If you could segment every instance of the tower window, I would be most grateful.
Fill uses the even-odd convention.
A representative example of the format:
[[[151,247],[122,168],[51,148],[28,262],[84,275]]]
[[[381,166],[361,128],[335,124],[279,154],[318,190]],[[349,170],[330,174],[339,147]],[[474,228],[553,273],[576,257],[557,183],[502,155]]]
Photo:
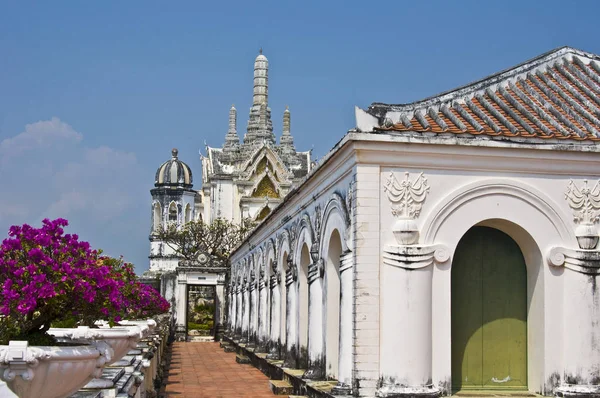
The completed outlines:
[[[177,222],[177,215],[178,217],[177,211],[177,207],[175,203],[171,203],[171,204],[169,207],[169,222]]]
[[[185,221],[186,223],[191,221],[192,219],[192,213],[191,208],[189,204],[186,205],[185,214]]]
[[[161,207],[159,203],[155,203],[154,205],[153,212],[153,229],[156,233],[160,230],[161,226],[161,217],[162,219],[161,211]]]

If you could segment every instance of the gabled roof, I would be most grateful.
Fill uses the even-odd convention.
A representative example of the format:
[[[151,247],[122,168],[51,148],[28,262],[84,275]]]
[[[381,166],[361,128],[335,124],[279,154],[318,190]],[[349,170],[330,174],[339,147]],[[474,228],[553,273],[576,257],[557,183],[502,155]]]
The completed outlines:
[[[447,133],[453,135],[483,135],[534,141],[538,139],[572,140],[594,142],[600,141],[600,56],[567,47],[562,47],[512,68],[459,88],[410,104],[392,104],[374,103],[367,109],[367,113],[377,118],[378,124],[373,130],[380,131]]]

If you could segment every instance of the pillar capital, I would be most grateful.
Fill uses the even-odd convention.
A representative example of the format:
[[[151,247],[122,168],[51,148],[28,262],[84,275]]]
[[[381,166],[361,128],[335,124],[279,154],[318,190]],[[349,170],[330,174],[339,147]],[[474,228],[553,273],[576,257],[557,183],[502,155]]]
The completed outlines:
[[[444,263],[448,261],[450,257],[450,251],[446,246],[438,244],[436,245],[386,245],[384,249],[383,258],[384,264],[400,268],[412,270],[427,267],[435,262],[440,263]]]
[[[318,258],[316,261],[308,266],[308,283],[311,284],[316,280],[320,278],[323,278],[325,270],[324,260],[322,258]]]
[[[346,250],[340,257],[340,265],[339,270],[340,274],[347,270],[352,268],[353,264],[353,252],[349,250]]]
[[[286,286],[288,286],[295,282],[297,279],[297,269],[295,264],[291,264],[293,265],[286,270],[285,280]]]
[[[270,279],[270,288],[273,289],[280,283],[281,277],[281,275],[278,271],[277,273],[271,276]]]
[[[600,250],[571,249],[560,247],[554,247],[547,253],[547,259],[550,265],[557,267],[563,267],[582,274],[591,275],[596,275],[600,274]]]

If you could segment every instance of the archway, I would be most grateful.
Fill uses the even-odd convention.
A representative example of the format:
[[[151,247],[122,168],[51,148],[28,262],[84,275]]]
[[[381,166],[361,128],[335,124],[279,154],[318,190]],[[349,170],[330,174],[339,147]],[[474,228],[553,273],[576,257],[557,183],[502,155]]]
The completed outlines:
[[[471,389],[527,389],[527,270],[523,254],[515,241],[508,235],[498,229],[482,226],[475,226],[468,230],[459,242],[452,262],[451,283],[452,390]]]
[[[308,346],[308,322],[309,296],[308,285],[308,269],[311,259],[308,245],[305,242],[302,247],[298,272],[298,310],[299,344],[298,367],[305,370],[308,366],[308,354],[307,350]]]
[[[325,275],[326,305],[326,347],[325,366],[327,378],[337,380],[338,376],[339,347],[340,341],[339,337],[340,315],[340,276],[339,272],[340,264],[340,257],[342,253],[342,244],[340,234],[336,228],[330,236],[327,254]]]
[[[187,313],[187,327],[188,341],[213,341],[216,334],[217,302],[216,285],[203,285],[187,284],[187,291],[186,309]]]

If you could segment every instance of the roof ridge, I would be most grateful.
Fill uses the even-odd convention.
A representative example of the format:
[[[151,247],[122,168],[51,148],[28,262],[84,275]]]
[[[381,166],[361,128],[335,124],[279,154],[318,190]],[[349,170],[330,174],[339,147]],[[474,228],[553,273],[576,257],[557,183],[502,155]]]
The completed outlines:
[[[416,110],[435,105],[440,105],[452,99],[451,97],[459,97],[467,95],[495,84],[499,82],[521,74],[526,73],[544,64],[560,58],[568,54],[574,55],[600,61],[600,55],[587,52],[568,46],[562,46],[549,51],[523,62],[469,83],[410,103],[390,104],[375,102],[369,106],[368,112],[378,117],[382,117],[386,113],[390,111],[404,112]]]
[[[562,140],[600,142],[600,56],[569,47],[561,47],[520,64],[459,88],[409,104],[391,105],[374,103],[366,110],[370,118],[364,119],[373,130],[460,135],[469,136],[485,135],[492,139],[513,140],[542,138],[546,140]]]

